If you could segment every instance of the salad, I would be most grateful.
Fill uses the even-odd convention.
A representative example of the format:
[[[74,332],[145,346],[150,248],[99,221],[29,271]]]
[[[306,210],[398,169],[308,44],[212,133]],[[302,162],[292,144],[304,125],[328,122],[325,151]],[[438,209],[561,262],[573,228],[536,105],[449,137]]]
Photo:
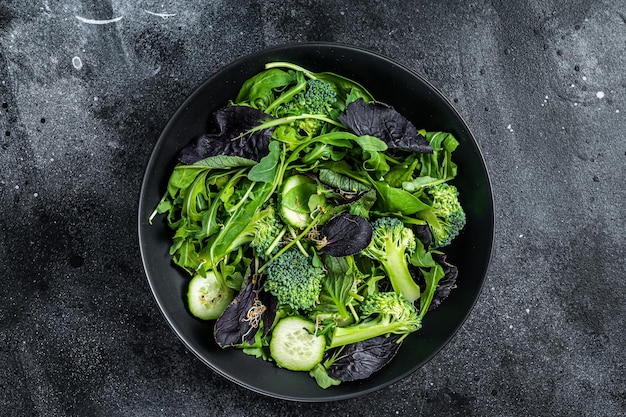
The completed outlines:
[[[461,233],[467,219],[452,181],[458,173],[452,155],[459,143],[451,133],[420,130],[391,106],[376,100],[363,85],[332,72],[314,72],[290,62],[269,62],[264,70],[245,81],[234,99],[213,113],[215,130],[196,138],[179,152],[164,195],[150,217],[150,223],[161,214],[173,233],[170,251],[173,263],[188,273],[187,307],[190,314],[206,322],[220,348],[235,348],[291,371],[308,372],[322,388],[367,378],[393,359],[406,336],[421,329],[423,317],[448,297],[458,277],[458,269],[447,261],[444,249]]]

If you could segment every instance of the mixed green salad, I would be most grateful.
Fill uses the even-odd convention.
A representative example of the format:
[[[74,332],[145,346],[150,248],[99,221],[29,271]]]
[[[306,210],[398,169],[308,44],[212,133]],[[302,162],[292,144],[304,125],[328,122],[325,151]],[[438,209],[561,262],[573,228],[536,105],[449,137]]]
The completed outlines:
[[[170,176],[166,192],[149,220],[162,213],[173,234],[170,252],[174,263],[189,274],[187,306],[191,315],[211,323],[217,345],[239,349],[292,371],[308,372],[322,388],[368,377],[391,361],[407,335],[420,329],[423,317],[442,302],[455,286],[458,272],[442,251],[462,230],[467,219],[452,181],[458,170],[451,157],[459,142],[450,133],[419,130],[391,106],[378,101],[359,83],[332,72],[313,72],[289,62],[271,62],[259,73],[244,82],[235,98],[213,114],[216,129],[195,139],[178,154],[178,162]]]

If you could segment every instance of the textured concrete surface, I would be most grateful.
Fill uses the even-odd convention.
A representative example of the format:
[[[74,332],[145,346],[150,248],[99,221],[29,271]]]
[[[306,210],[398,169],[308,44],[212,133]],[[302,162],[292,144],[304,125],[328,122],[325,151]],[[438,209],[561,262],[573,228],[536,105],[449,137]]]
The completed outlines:
[[[400,1],[245,1],[3,0],[0,4],[0,390],[0,414],[10,416],[197,416],[323,416],[410,415],[473,416],[614,416],[626,414],[626,301],[625,196],[626,164],[626,5],[623,1],[553,0]],[[442,353],[410,377],[365,398],[325,404],[298,404],[265,398],[234,385],[208,370],[182,346],[160,315],[144,277],[136,237],[136,209],[141,178],[152,147],[168,119],[191,91],[221,66],[245,54],[276,44],[313,40],[334,41],[366,47],[405,64],[426,77],[450,98],[467,121],[485,154],[495,192],[497,227],[493,260],[483,293],[467,323]],[[87,19],[116,19],[113,23],[98,26]]]

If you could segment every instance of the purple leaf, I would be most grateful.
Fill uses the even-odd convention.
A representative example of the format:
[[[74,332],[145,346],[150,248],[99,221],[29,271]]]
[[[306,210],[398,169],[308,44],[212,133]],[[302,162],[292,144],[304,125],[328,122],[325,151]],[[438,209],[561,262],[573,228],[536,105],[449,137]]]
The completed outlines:
[[[367,378],[390,362],[397,352],[400,346],[397,342],[401,335],[391,335],[387,337],[380,336],[349,345],[344,348],[340,355],[328,369],[328,375],[332,378],[345,382],[358,380]]]
[[[321,247],[320,251],[331,256],[336,257],[348,256],[357,254],[370,244],[373,231],[371,224],[364,218],[356,215],[344,213],[334,217],[326,223],[322,230],[324,246]]]
[[[213,114],[215,123],[219,129],[219,133],[210,133],[202,135],[184,148],[179,152],[178,159],[185,164],[190,164],[211,156],[222,155],[238,156],[254,160],[258,162],[269,152],[268,147],[274,129],[264,129],[248,134],[243,134],[255,127],[259,126],[262,122],[272,118],[271,116],[259,110],[245,106],[228,106],[218,110]]]
[[[355,134],[361,136],[367,135],[376,137],[385,142],[390,149],[397,148],[422,153],[433,153],[433,148],[425,137],[418,133],[416,127],[408,120],[392,107],[386,104],[379,102],[366,103],[363,99],[358,99],[347,106],[345,113],[339,115],[339,121]]]

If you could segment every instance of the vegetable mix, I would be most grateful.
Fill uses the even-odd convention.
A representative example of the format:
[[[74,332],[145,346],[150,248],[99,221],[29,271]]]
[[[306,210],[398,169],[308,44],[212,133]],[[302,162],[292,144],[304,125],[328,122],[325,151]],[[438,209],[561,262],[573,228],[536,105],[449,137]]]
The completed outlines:
[[[235,348],[292,371],[308,372],[322,388],[369,377],[391,361],[407,335],[420,330],[423,317],[442,302],[455,286],[458,272],[442,251],[461,233],[467,219],[452,181],[458,173],[451,155],[459,144],[452,134],[419,130],[389,104],[379,102],[358,82],[330,72],[313,72],[289,62],[271,62],[260,72],[243,83],[237,96],[213,114],[215,130],[196,138],[180,152],[165,193],[149,220],[161,214],[173,232],[170,254],[174,263],[189,274],[187,306],[191,315],[207,322],[219,347]]]

